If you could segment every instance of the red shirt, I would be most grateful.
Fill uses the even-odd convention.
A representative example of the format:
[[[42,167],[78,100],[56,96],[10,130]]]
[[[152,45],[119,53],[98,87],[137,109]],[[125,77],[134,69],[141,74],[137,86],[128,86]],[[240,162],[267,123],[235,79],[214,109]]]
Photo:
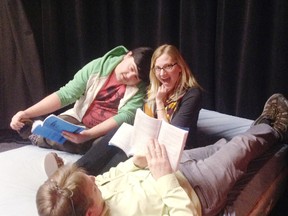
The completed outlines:
[[[96,125],[97,125],[102,122],[117,114],[120,101],[123,97],[126,89],[126,85],[122,84],[119,84],[116,79],[115,73],[113,72],[108,79],[104,85],[101,89],[96,97],[86,112],[82,120],[82,122],[86,127],[91,128]]]

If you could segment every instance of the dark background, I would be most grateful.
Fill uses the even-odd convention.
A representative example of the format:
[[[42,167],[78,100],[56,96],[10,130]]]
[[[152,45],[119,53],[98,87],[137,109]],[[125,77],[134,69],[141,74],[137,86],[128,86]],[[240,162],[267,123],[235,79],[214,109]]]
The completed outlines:
[[[205,90],[203,105],[204,108],[242,117],[254,119],[259,115],[266,100],[273,93],[280,92],[288,97],[288,75],[287,71],[288,61],[288,0],[228,0],[178,0],[172,1],[164,0],[25,0],[0,0],[0,129],[8,128],[11,117],[19,110],[24,109],[65,84],[83,66],[91,60],[100,56],[118,45],[123,45],[130,49],[140,46],[150,46],[154,48],[165,43],[173,44],[178,47],[200,83]]]

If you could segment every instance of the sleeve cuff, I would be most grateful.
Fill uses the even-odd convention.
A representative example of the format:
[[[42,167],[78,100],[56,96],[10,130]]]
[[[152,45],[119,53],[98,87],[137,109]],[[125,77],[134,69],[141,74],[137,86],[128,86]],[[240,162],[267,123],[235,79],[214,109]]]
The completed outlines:
[[[173,173],[164,176],[158,179],[156,183],[157,185],[157,189],[161,196],[165,195],[167,192],[171,190],[180,186],[180,185],[174,173]]]

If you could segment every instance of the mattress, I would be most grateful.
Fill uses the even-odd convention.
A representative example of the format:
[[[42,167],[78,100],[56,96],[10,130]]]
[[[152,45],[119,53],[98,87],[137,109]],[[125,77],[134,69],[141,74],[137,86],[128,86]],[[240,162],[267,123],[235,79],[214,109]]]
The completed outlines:
[[[275,146],[259,158],[258,158],[251,162],[246,173],[235,185],[228,195],[228,201],[226,206],[221,215],[226,216],[239,216],[258,215],[264,216],[269,214],[284,191],[287,183],[287,161],[288,145],[282,145],[280,144]]]
[[[0,154],[0,216],[38,216],[35,201],[36,193],[39,187],[47,178],[44,171],[43,162],[45,155],[52,151],[49,149],[44,149],[36,146],[29,145],[27,146],[1,153]],[[246,215],[266,215],[262,212],[268,210],[263,207],[272,207],[281,191],[282,183],[286,181],[287,173],[283,172],[287,166],[287,154],[288,150],[287,145],[278,145],[262,157],[254,161],[249,168],[249,172],[237,183],[229,195],[227,205],[222,214],[225,215],[235,215],[239,216]],[[201,109],[198,122],[198,145],[201,146],[212,144],[220,138],[225,138],[230,139],[234,136],[247,130],[250,126],[252,122],[251,120],[228,115],[209,110]],[[65,163],[73,163],[82,156],[53,150],[63,158]]]
[[[40,148],[36,146],[29,145],[27,146],[1,153],[0,158],[0,216],[36,216],[38,215],[35,201],[36,193],[39,187],[47,178],[46,174],[44,170],[44,165],[43,161],[46,154],[52,150]],[[80,158],[80,155],[75,155],[63,152],[55,151],[63,158],[65,163],[73,162]]]
[[[236,184],[227,196],[227,204],[220,215],[225,216],[241,216],[256,215],[263,216],[269,214],[279,198],[287,185],[288,144],[277,144],[259,158],[256,159],[250,163],[247,172]],[[251,126],[252,120],[229,115],[213,111],[202,109],[199,115],[197,137],[197,146],[203,146],[212,144],[221,138],[225,138],[229,140],[238,134],[245,132]]]
[[[197,142],[195,146],[196,147],[209,145],[214,143],[220,139],[225,137],[228,141],[235,136],[246,131],[251,125],[253,121],[248,119],[225,114],[205,109],[201,109],[199,114],[199,118],[197,124]]]

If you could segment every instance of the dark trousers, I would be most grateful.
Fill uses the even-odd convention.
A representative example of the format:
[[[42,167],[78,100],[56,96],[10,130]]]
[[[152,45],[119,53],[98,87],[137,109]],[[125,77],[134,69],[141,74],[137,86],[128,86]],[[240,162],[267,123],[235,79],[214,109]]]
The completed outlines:
[[[105,135],[99,138],[92,140],[90,140],[84,143],[78,144],[72,143],[74,142],[66,141],[63,145],[56,142],[42,138],[42,140],[37,143],[38,146],[46,148],[50,148],[71,153],[84,155],[75,163],[80,167],[86,170],[88,175],[97,175],[109,170],[112,167],[116,166],[119,162],[124,161],[128,159],[126,155],[122,150],[117,147],[108,145],[109,141],[118,129],[120,127],[116,127],[118,128],[113,129]],[[77,125],[84,125],[76,119],[70,116],[66,115],[59,115],[59,117],[67,121]]]
[[[92,146],[76,163],[79,167],[81,167],[85,169],[89,175],[93,175],[95,176],[99,174],[101,174],[107,171],[112,167],[114,167],[120,162],[127,160],[128,158],[124,152],[119,148],[114,146],[108,145],[109,142],[112,137],[115,133],[117,131],[118,127],[109,132],[99,140],[94,142]]]

